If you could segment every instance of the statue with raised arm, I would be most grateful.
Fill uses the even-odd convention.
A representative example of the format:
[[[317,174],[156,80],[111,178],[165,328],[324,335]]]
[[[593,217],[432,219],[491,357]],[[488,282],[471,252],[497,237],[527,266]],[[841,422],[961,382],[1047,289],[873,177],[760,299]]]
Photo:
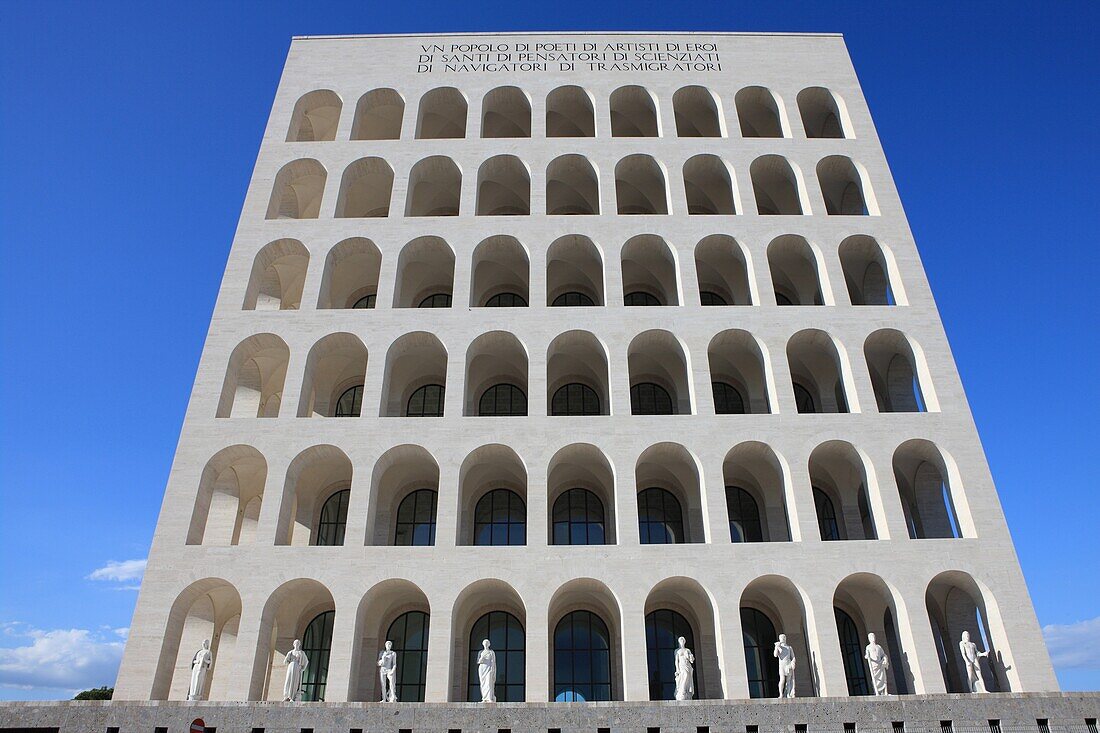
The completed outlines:
[[[296,639],[293,643],[293,649],[285,655],[286,672],[284,686],[284,701],[300,701],[303,693],[303,685],[304,673],[309,664],[307,656],[301,648],[301,641]]]
[[[876,643],[876,637],[874,633],[869,633],[867,637],[868,643],[865,649],[864,658],[868,665],[872,684],[875,695],[889,695],[888,689],[887,674],[890,664],[888,656],[882,646]]]
[[[693,700],[695,695],[694,680],[694,667],[695,659],[691,650],[686,647],[686,640],[682,635],[678,640],[679,647],[675,651],[675,671],[674,675],[675,685],[675,700]]]
[[[381,696],[381,702],[397,702],[396,684],[397,670],[397,654],[393,649],[393,642],[387,639],[384,650],[380,652],[377,664],[380,670]]]
[[[210,650],[210,641],[207,639],[202,642],[201,648],[194,654],[191,664],[191,671],[190,682],[186,700],[201,700],[205,687],[207,672],[212,664],[212,654]]]
[[[482,703],[497,703],[495,692],[497,666],[495,653],[490,647],[490,641],[486,638],[482,643],[482,650],[477,656],[478,674]]]
[[[795,678],[796,660],[793,648],[787,644],[787,638],[785,634],[780,634],[778,641],[774,644],[773,656],[778,659],[779,671],[779,681],[778,690],[780,698],[795,698]]]
[[[990,651],[979,652],[975,643],[972,642],[968,631],[963,631],[959,645],[960,652],[967,672],[969,691],[973,693],[987,693],[979,662],[981,657],[988,657]]]

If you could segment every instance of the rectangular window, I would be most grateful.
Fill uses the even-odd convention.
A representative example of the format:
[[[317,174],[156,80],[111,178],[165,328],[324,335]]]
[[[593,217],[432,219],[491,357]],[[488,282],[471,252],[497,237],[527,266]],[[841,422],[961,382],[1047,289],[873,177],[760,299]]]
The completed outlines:
[[[168,733],[168,728],[163,726],[156,726],[158,727],[154,727],[154,733]]]
[[[892,721],[892,729],[893,733],[905,733],[905,726],[904,721]]]
[[[856,724],[853,722],[845,722],[844,725],[844,733],[856,733]]]
[[[658,727],[647,727],[647,733],[660,733],[662,728]]]
[[[953,728],[953,724],[951,720],[941,720],[940,725],[941,733],[954,733]]]
[[[710,733],[710,729],[709,726],[697,726],[697,730],[696,728],[697,733]]]
[[[1085,721],[1086,727],[1090,733],[1097,733],[1097,718],[1086,718]]]
[[[795,733],[807,733],[807,724],[795,724]]]
[[[106,733],[119,733],[119,727],[115,726],[110,726],[106,728]]]
[[[1037,719],[1036,722],[1039,732],[1040,733],[1050,733],[1048,719]]]
[[[988,725],[990,733],[1001,733],[1001,727],[999,719],[988,719]]]
[[[758,733],[758,729],[759,730],[757,725],[746,725],[746,733]]]

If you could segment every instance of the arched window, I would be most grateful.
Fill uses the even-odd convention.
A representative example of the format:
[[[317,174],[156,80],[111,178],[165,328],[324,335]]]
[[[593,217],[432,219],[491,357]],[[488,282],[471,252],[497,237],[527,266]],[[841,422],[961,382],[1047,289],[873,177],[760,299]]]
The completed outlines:
[[[336,408],[334,413],[335,417],[359,417],[361,413],[361,407],[364,389],[363,385],[358,385],[345,390],[340,397],[337,402]]]
[[[528,303],[521,295],[514,293],[507,292],[497,294],[489,298],[485,303],[485,307],[527,307]]]
[[[521,546],[526,544],[526,509],[523,500],[513,491],[506,489],[493,489],[480,498],[476,506],[474,516],[474,545],[483,546]]]
[[[393,642],[393,649],[397,655],[399,673],[396,685],[397,700],[404,702],[423,702],[425,697],[429,623],[429,615],[421,611],[409,611],[396,618],[387,631],[386,640]]]
[[[754,608],[742,607],[740,613],[750,698],[763,698],[777,696],[779,682],[778,663],[772,653],[777,636],[774,626],[766,615]]]
[[[630,390],[631,406],[631,412],[635,415],[670,415],[675,414],[672,398],[664,388],[654,383],[644,382],[633,385]]]
[[[590,95],[578,86],[564,86],[551,91],[546,97],[546,137],[595,137],[595,122],[593,106]]]
[[[659,609],[648,614],[645,619],[649,680],[649,688],[650,700],[674,700],[676,687],[675,674],[675,650],[679,648],[678,639],[684,636],[687,648],[698,652],[692,629],[686,618],[679,613],[670,609]],[[693,689],[698,690],[697,676],[693,670]]]
[[[416,389],[410,397],[407,405],[406,416],[411,417],[441,417],[444,413],[444,405],[445,389],[443,385],[435,384],[429,384]]]
[[[438,293],[427,296],[418,304],[417,308],[447,308],[451,307],[452,299],[452,295],[448,293]]]
[[[320,546],[343,546],[344,540],[350,494],[350,489],[344,489],[336,492],[325,501],[320,513],[315,545]]]
[[[834,505],[829,496],[819,488],[813,486],[813,494],[821,537],[822,541],[833,541],[841,539],[840,532]]]
[[[555,298],[551,304],[552,307],[572,307],[581,306],[588,307],[596,305],[592,298],[583,293],[573,291],[564,293]]]
[[[580,488],[573,488],[562,493],[555,501],[553,509],[552,545],[605,545],[604,508],[602,502],[593,492]]]
[[[335,611],[326,611],[316,616],[307,626],[302,638],[302,649],[309,662],[303,674],[302,687],[302,700],[309,702],[324,702]]]
[[[733,486],[725,487],[731,542],[735,543],[763,541],[763,537],[760,514],[758,504],[749,492],[739,487]]]
[[[746,412],[744,399],[738,390],[730,384],[723,382],[716,381],[712,383],[712,390],[716,414],[745,414]]]
[[[469,643],[468,683],[467,700],[471,702],[481,702],[480,684],[477,672],[477,658],[482,650],[482,641],[488,639],[495,653],[497,666],[495,692],[498,702],[523,702],[525,698],[525,633],[522,625],[516,617],[504,611],[492,611],[478,618],[471,631]]]
[[[641,291],[635,291],[624,295],[624,306],[662,306],[661,301],[655,296],[647,292]]]
[[[607,626],[599,616],[587,610],[577,610],[568,614],[559,621],[554,632],[554,676],[553,699],[557,702],[584,702],[607,701],[612,700],[611,681],[611,651],[610,636]]]
[[[728,304],[724,297],[719,294],[712,291],[700,291],[701,306],[726,306]]]
[[[641,544],[675,544],[685,542],[685,537],[681,505],[674,495],[668,491],[657,487],[651,487],[640,492],[638,496],[639,525]]]
[[[814,399],[810,391],[798,383],[794,383],[793,386],[797,409],[798,413],[805,414],[816,413],[817,411]]]
[[[352,309],[374,309],[376,306],[376,294],[372,293],[361,297],[352,305]]]
[[[551,401],[551,416],[585,416],[601,414],[600,398],[597,392],[587,385],[580,383],[570,383],[559,388],[554,394]]]
[[[483,393],[479,401],[478,415],[483,416],[527,416],[527,396],[519,386],[505,383],[492,386]]]
[[[857,627],[852,618],[844,611],[839,608],[834,607],[836,621],[849,695],[854,696],[865,696],[870,694],[869,687],[862,655],[863,649]]]
[[[418,489],[407,495],[401,502],[398,508],[394,539],[394,546],[435,546],[437,492],[430,489]]]

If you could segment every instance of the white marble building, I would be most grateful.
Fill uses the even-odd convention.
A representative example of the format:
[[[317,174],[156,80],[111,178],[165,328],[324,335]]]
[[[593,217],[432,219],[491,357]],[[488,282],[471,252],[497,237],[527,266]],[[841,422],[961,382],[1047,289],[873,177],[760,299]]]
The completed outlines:
[[[984,455],[911,232],[843,40],[835,35],[567,33],[298,38],[293,41],[246,197],[178,445],[115,693],[118,700],[184,700],[194,651],[209,637],[214,657],[201,697],[212,700],[281,700],[284,656],[296,638],[309,656],[305,699],[335,702],[379,699],[378,653],[388,637],[398,653],[401,701],[479,701],[470,654],[488,636],[497,652],[499,701],[671,699],[672,648],[681,634],[694,651],[697,698],[732,699],[777,695],[774,638],[784,632],[797,656],[797,695],[839,697],[870,692],[862,649],[872,631],[891,658],[890,692],[913,695],[966,689],[957,640],[965,629],[984,651],[983,676],[990,691],[1049,691],[1057,685]]]

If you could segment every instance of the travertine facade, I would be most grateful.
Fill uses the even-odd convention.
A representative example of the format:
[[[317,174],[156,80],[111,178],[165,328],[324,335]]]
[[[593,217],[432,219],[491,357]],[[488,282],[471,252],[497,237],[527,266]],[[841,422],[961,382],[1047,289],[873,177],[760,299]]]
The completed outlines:
[[[207,700],[281,700],[284,654],[298,638],[311,658],[306,697],[334,702],[378,699],[377,655],[387,637],[399,652],[401,701],[466,701],[471,651],[488,635],[500,661],[500,700],[650,700],[670,697],[671,639],[684,634],[694,650],[697,698],[732,699],[774,694],[773,634],[785,633],[798,656],[797,695],[848,696],[868,689],[861,649],[872,631],[891,657],[891,693],[963,691],[957,639],[964,629],[991,655],[982,672],[993,691],[1032,692],[1058,689],[989,471],[909,227],[842,38],[828,35],[577,34],[295,38],[246,198],[184,424],[119,678],[116,700],[183,699],[191,658],[205,637],[214,641]]]

